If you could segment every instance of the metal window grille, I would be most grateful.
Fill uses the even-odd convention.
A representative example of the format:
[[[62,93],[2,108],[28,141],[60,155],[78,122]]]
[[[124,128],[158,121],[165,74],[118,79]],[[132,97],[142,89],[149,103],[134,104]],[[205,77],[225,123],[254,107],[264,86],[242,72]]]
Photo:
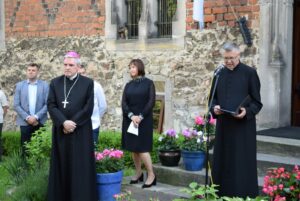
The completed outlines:
[[[129,39],[133,39],[138,38],[138,30],[139,32],[138,25],[141,14],[141,0],[126,0],[127,8],[127,21],[128,37]]]
[[[177,5],[177,0],[158,0],[158,24],[157,22],[158,30],[158,37],[163,38],[167,38],[172,37],[172,19],[176,11]]]

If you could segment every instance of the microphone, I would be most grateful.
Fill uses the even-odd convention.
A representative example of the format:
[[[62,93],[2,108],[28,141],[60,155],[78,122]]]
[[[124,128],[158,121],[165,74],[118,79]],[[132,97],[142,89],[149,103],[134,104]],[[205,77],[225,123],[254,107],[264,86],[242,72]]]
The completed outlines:
[[[218,75],[221,71],[223,69],[224,69],[225,66],[222,64],[218,66],[214,73],[214,76]]]

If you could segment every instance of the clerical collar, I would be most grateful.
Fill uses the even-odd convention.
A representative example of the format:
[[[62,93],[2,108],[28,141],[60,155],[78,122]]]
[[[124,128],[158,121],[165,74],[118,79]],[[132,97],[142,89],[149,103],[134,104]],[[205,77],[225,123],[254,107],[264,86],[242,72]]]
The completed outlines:
[[[76,78],[78,74],[77,73],[71,77],[67,77],[68,79],[72,81]]]
[[[228,70],[233,71],[237,69],[239,67],[240,63],[240,61],[236,66],[232,68],[226,67]]]

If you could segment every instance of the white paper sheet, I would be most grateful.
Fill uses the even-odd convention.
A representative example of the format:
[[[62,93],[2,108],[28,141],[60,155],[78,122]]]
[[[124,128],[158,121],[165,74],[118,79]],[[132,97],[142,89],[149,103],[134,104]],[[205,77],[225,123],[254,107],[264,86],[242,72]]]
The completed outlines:
[[[127,132],[138,136],[138,127],[135,126],[133,122],[134,121],[132,121],[129,126]]]

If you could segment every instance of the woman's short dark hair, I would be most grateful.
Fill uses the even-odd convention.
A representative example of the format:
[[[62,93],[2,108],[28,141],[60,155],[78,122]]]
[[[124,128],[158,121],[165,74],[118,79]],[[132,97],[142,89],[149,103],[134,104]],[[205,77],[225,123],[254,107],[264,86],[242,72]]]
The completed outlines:
[[[138,70],[138,75],[140,76],[144,76],[145,74],[145,69],[143,61],[140,59],[132,59],[129,64],[129,66],[132,65],[136,66]]]

